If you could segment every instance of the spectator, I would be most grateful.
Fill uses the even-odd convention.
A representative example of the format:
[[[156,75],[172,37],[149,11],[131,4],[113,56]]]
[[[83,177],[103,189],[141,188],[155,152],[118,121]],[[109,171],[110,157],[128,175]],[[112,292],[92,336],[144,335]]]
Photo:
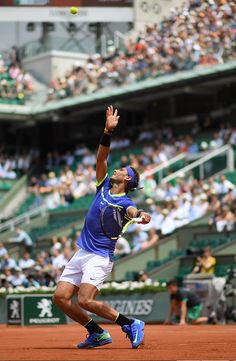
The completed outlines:
[[[218,194],[224,194],[228,193],[229,190],[233,190],[235,187],[233,183],[226,179],[226,178],[223,174],[222,176],[221,174],[219,183],[215,183],[215,187],[217,195]]]
[[[26,161],[25,164],[23,158],[21,158],[21,154],[17,154],[11,155],[6,147],[3,145],[2,149],[0,149],[0,178],[13,180],[17,178],[17,176],[22,174],[28,171],[29,168],[32,161],[36,160],[36,157],[34,157],[30,154],[24,157],[28,158],[27,159],[27,163]]]
[[[0,86],[0,98],[5,99],[14,104],[24,104],[26,100],[28,100],[34,89],[32,79],[29,73],[27,73],[17,61],[18,56],[14,56],[14,61],[12,61],[12,54],[17,52],[13,50],[8,54],[9,60],[5,59],[4,61],[2,54],[0,54],[0,71],[1,75]]]
[[[7,255],[7,250],[4,246],[4,245],[2,241],[0,241],[0,258],[4,256],[6,253]]]
[[[60,268],[64,267],[68,261],[68,260],[63,253],[60,253],[60,251],[56,249],[55,249],[52,256],[52,263],[53,267],[57,269]]]
[[[15,269],[15,273],[12,278],[11,282],[14,287],[21,286],[24,284],[26,277],[22,272],[22,270],[18,267]]]
[[[33,242],[28,233],[24,231],[24,230],[20,228],[16,228],[16,230],[15,231],[17,236],[13,238],[12,238],[8,241],[13,242],[22,243],[24,245],[25,249],[25,251],[31,254],[33,250]]]
[[[197,154],[199,151],[198,145],[195,143],[194,142],[192,137],[188,136],[186,137],[187,149],[187,150],[189,154]]]
[[[235,225],[235,216],[233,212],[229,209],[229,207],[224,205],[224,206],[221,207],[217,209],[215,216],[209,220],[208,224],[211,226],[215,223],[216,229],[219,232],[227,231],[231,231],[234,229]]]
[[[24,281],[24,287],[29,288],[27,287],[32,287],[39,288],[40,286],[40,284],[35,278],[32,274],[29,274]]]
[[[5,275],[4,274],[0,274],[0,288],[5,288],[7,291],[11,286],[11,285],[7,280]]]
[[[58,241],[58,237],[57,236],[53,236],[51,239],[51,243],[52,245],[50,251],[51,255],[53,255],[55,250],[59,250],[60,251],[62,247],[61,243]]]
[[[71,246],[71,241],[69,240],[67,236],[61,236],[60,239],[60,243],[63,249],[67,248],[68,250]]]
[[[137,279],[138,282],[142,282],[146,283],[144,282],[149,282],[151,283],[152,281],[149,277],[147,273],[144,271],[142,270],[138,272]]]
[[[163,209],[162,213],[164,218],[163,219],[161,225],[161,234],[164,236],[171,234],[175,229],[175,225],[174,221],[171,216],[168,210],[169,209]]]
[[[148,237],[147,241],[143,242],[141,248],[143,250],[144,250],[155,245],[157,245],[159,238],[156,232],[155,228],[151,228],[148,232]]]
[[[41,281],[41,284],[42,286],[53,287],[56,285],[55,279],[50,273],[46,272],[43,277]]]
[[[10,268],[5,268],[4,270],[4,274],[6,278],[6,280],[10,286],[12,283],[13,276],[12,271]]]
[[[211,251],[209,247],[206,247],[203,252],[203,256],[202,257],[200,256],[197,257],[197,262],[192,272],[193,273],[197,273],[214,274],[215,270],[216,260],[214,256],[213,258]]]
[[[3,257],[1,259],[0,263],[0,267],[3,271],[5,269],[9,269],[13,270],[16,269],[16,261],[12,258],[10,257],[8,253],[5,253]]]
[[[155,194],[156,188],[156,181],[154,180],[154,176],[151,174],[146,177],[143,182],[144,192],[147,197],[153,198]]]
[[[114,253],[116,257],[121,257],[119,258],[126,256],[131,253],[131,248],[128,241],[123,237],[119,237],[116,243],[115,253],[114,251]]]
[[[220,133],[215,132],[213,135],[213,139],[215,139],[210,142],[210,147],[213,149],[218,149],[222,147],[224,143],[221,137],[220,138]]]
[[[181,325],[185,325],[186,323],[195,324],[200,324],[208,322],[208,317],[201,317],[202,308],[202,304],[200,299],[198,295],[188,289],[182,288],[178,286],[176,281],[169,281],[167,284],[167,288],[170,295],[170,305],[165,324],[171,323],[172,316],[174,315],[177,322]]]
[[[148,237],[147,233],[143,231],[142,230],[140,227],[137,227],[135,231],[135,233],[133,237],[133,247],[132,252],[137,252],[141,250],[142,249],[142,245],[146,240],[147,242]]]
[[[30,253],[26,252],[23,254],[23,258],[19,260],[19,267],[24,270],[29,268],[33,268],[34,264],[35,266],[35,262],[34,260],[30,258]]]

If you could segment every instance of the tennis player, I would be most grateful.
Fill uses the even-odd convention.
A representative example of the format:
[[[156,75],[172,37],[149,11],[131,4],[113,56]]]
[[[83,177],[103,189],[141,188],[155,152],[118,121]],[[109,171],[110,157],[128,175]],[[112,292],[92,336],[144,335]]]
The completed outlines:
[[[107,205],[117,207],[130,219],[142,216],[142,223],[146,224],[150,222],[151,216],[142,210],[138,210],[132,200],[127,197],[128,192],[138,187],[139,181],[139,175],[135,169],[131,167],[122,168],[114,171],[110,179],[107,174],[107,161],[109,153],[112,133],[118,125],[119,119],[118,111],[113,109],[111,105],[107,110],[106,115],[106,122],[104,132],[101,138],[97,156],[96,174],[97,184],[97,192],[94,200],[87,214],[84,225],[77,243],[79,249],[68,263],[65,268],[62,274],[53,298],[53,302],[67,314],[70,318],[79,323],[87,329],[88,335],[85,341],[78,344],[77,348],[92,348],[108,344],[112,342],[110,334],[96,323],[86,311],[93,313],[118,324],[126,334],[131,342],[132,347],[136,348],[143,343],[144,333],[144,322],[137,319],[130,319],[125,316],[101,301],[97,301],[96,297],[106,277],[111,273],[113,265],[113,254],[115,247],[115,241],[110,238],[105,234],[100,221],[100,216],[102,211]],[[72,303],[72,297],[76,293],[78,296],[78,303]]]

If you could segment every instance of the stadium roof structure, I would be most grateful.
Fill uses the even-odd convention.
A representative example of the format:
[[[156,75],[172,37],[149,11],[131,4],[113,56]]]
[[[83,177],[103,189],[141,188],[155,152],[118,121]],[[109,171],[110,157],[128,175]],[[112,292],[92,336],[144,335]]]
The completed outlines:
[[[70,115],[83,113],[87,113],[102,109],[108,104],[112,103],[116,106],[120,106],[125,103],[132,102],[134,106],[140,106],[140,104],[155,99],[164,98],[186,92],[196,91],[209,92],[209,88],[219,85],[232,83],[236,81],[236,60],[227,63],[208,67],[201,67],[191,70],[178,72],[173,74],[163,75],[157,78],[140,81],[133,84],[119,87],[114,89],[104,90],[88,95],[81,95],[77,97],[69,98],[57,101],[52,101],[35,105],[0,105],[0,119],[10,121],[10,120],[39,121],[52,119],[56,116]]]

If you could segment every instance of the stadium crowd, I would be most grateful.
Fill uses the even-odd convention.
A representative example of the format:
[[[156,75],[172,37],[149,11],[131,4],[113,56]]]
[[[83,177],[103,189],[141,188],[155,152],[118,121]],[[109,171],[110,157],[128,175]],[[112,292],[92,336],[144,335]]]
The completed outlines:
[[[127,236],[118,240],[115,253],[116,258],[144,250],[158,243],[160,239],[171,234],[177,229],[205,215],[210,211],[213,215],[209,221],[209,227],[215,227],[219,232],[233,230],[235,226],[236,214],[236,187],[228,180],[223,175],[217,178],[211,177],[207,180],[196,179],[193,173],[183,174],[180,170],[178,178],[174,181],[165,184],[157,182],[152,172],[152,168],[180,153],[184,152],[191,156],[198,155],[200,150],[206,150],[206,144],[199,143],[195,140],[201,129],[196,123],[192,128],[192,134],[176,136],[170,126],[158,129],[146,128],[142,129],[136,143],[131,145],[131,140],[125,137],[115,138],[112,144],[110,163],[118,167],[130,164],[135,167],[141,172],[146,171],[147,177],[143,180],[145,198],[152,217],[150,224],[144,226],[132,225],[128,228]],[[68,151],[62,154],[57,152],[49,153],[43,165],[45,172],[38,176],[32,176],[30,180],[29,191],[35,194],[35,206],[45,203],[48,208],[55,208],[61,205],[67,205],[89,193],[94,194],[95,190],[95,173],[96,155],[84,145],[76,146],[75,151]],[[76,249],[75,241],[79,234],[70,237],[52,238],[52,245],[50,251],[35,251],[35,247],[29,235],[25,234],[23,230],[17,228],[16,236],[8,241],[23,243],[24,252],[17,263],[10,257],[2,242],[0,246],[0,271],[3,283],[15,286],[22,285],[26,287],[47,285],[54,285],[67,261]],[[221,147],[225,143],[235,144],[235,129],[229,124],[221,123],[218,131],[213,133],[209,145],[210,150]],[[11,159],[6,148],[2,147],[0,151],[5,162],[1,161],[1,166]],[[28,169],[31,160],[38,155],[37,150],[27,153]],[[137,154],[131,150],[134,145],[142,150]],[[118,150],[119,158],[112,158]]]
[[[9,254],[1,241],[0,243],[0,268],[2,287],[6,288],[19,286],[28,287],[37,287],[44,286],[53,287],[56,283],[65,265],[72,256],[76,248],[74,241],[70,238],[65,237],[57,238],[55,235],[52,239],[52,244],[50,250],[46,251],[40,251],[36,252],[32,247],[29,253],[29,247],[23,246],[24,251],[17,262],[9,256]],[[28,234],[26,235],[30,238]]]
[[[35,148],[31,148],[30,150],[22,150],[16,151],[15,149],[11,149],[5,144],[0,144],[0,179],[15,179],[19,176],[28,172],[32,163],[34,162],[36,163],[39,157],[39,150]]]
[[[216,64],[221,64],[236,57],[236,23],[235,19],[236,5],[234,1],[212,0],[186,0],[181,8],[172,10],[170,15],[163,20],[160,24],[147,26],[146,30],[127,38],[123,49],[116,49],[110,46],[107,56],[103,57],[99,54],[95,54],[89,57],[87,63],[84,67],[76,66],[62,77],[51,81],[48,90],[48,100],[62,99],[72,96],[77,96],[83,93],[89,94],[99,90],[112,88],[168,73],[192,69],[197,66],[208,66]]]
[[[31,75],[26,71],[24,69],[21,64],[17,49],[16,47],[13,47],[10,52],[0,53],[0,102],[5,100],[12,104],[24,104],[26,100],[28,100],[34,89],[33,82]]]
[[[215,227],[218,232],[231,231],[235,229],[236,214],[236,187],[222,175],[217,181],[212,177],[205,181],[194,179],[191,174],[189,177],[177,179],[176,184],[167,184],[166,189],[162,188],[163,194],[163,198],[161,203],[157,203],[154,199],[148,198],[146,201],[152,217],[150,224],[141,227],[135,224],[129,226],[126,236],[119,239],[116,244],[115,257],[117,259],[125,256],[131,253],[142,251],[154,245],[157,245],[160,239],[171,234],[177,229],[211,212],[212,216],[209,220],[209,228]],[[22,244],[20,258],[17,263],[9,254],[2,241],[0,243],[0,260],[1,286],[6,288],[19,286],[26,287],[54,286],[58,279],[66,263],[71,257],[77,248],[76,241],[79,235],[79,231],[72,230],[70,237],[63,236],[61,237],[53,236],[51,240],[51,248],[47,250],[37,250],[29,234],[21,229],[16,229],[16,237],[9,239],[9,242],[18,243]]]
[[[153,210],[151,223],[143,228],[147,230],[154,227],[161,236],[165,236],[173,233],[176,229],[204,216],[209,212],[215,213],[209,224],[215,226],[217,231],[221,232],[225,230],[233,230],[235,226],[236,216],[236,210],[235,206],[236,196],[236,189],[234,184],[227,180],[225,176],[221,175],[219,179],[212,177],[205,181],[196,179],[191,175],[183,177],[178,177],[175,184],[169,183],[165,185],[158,186],[153,190],[152,198],[148,198],[147,201]],[[161,205],[155,206],[155,200],[161,202]]]
[[[168,196],[168,192],[162,189],[163,185],[158,183],[152,174],[153,168],[162,164],[180,153],[185,153],[191,160],[197,158],[201,152],[210,151],[218,148],[228,143],[234,145],[236,144],[236,131],[230,124],[220,123],[220,131],[212,131],[212,139],[208,145],[205,141],[199,143],[195,140],[200,131],[200,128],[197,123],[192,128],[192,134],[184,135],[175,135],[171,127],[166,127],[155,129],[155,127],[144,127],[140,132],[138,139],[132,142],[131,138],[123,137],[114,138],[111,144],[112,151],[109,159],[110,167],[115,168],[130,165],[138,169],[140,173],[145,172],[146,176],[143,182],[145,196],[150,197],[156,200],[161,200]],[[95,176],[96,153],[91,151],[84,144],[76,146],[74,150],[68,150],[61,154],[58,152],[49,152],[42,165],[43,173],[32,176],[29,183],[29,192],[35,195],[31,208],[43,205],[50,209],[54,209],[60,206],[68,206],[76,200],[81,198],[89,194],[94,194],[96,181]],[[170,166],[168,172],[173,172]]]
[[[56,152],[47,154],[47,158],[44,167],[45,172],[38,176],[32,176],[29,185],[29,192],[35,193],[35,201],[33,206],[38,206],[43,204],[48,208],[52,209],[61,206],[67,206],[75,200],[80,198],[88,194],[94,194],[96,187],[95,171],[96,155],[83,145],[77,148],[72,152],[67,150],[63,155]],[[152,147],[145,145],[153,136],[153,132],[146,130],[140,133],[137,145],[143,145],[142,153],[134,154],[130,148],[130,139],[120,137],[113,140],[111,146],[112,151],[122,149],[127,153],[125,149],[129,148],[128,155],[121,155],[119,160],[113,163],[113,157],[111,152],[110,159],[110,163],[116,167],[121,167],[130,164],[142,172],[166,161],[175,155],[182,152],[187,152],[192,153],[194,150],[192,146],[193,141],[190,136],[176,141],[172,138],[172,130],[168,129],[160,129],[156,134],[156,140]],[[166,135],[170,142],[169,146],[161,140]],[[198,146],[194,145],[196,153],[198,151]]]

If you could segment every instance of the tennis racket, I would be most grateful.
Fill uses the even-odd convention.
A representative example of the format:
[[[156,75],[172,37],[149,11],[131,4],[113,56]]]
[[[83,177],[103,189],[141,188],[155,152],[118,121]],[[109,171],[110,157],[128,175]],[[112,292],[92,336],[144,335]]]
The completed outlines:
[[[102,229],[105,235],[112,240],[116,240],[124,234],[127,228],[130,224],[142,222],[143,221],[143,217],[135,218],[130,219],[128,216],[123,213],[121,208],[108,205],[102,209],[100,216],[100,221]]]

